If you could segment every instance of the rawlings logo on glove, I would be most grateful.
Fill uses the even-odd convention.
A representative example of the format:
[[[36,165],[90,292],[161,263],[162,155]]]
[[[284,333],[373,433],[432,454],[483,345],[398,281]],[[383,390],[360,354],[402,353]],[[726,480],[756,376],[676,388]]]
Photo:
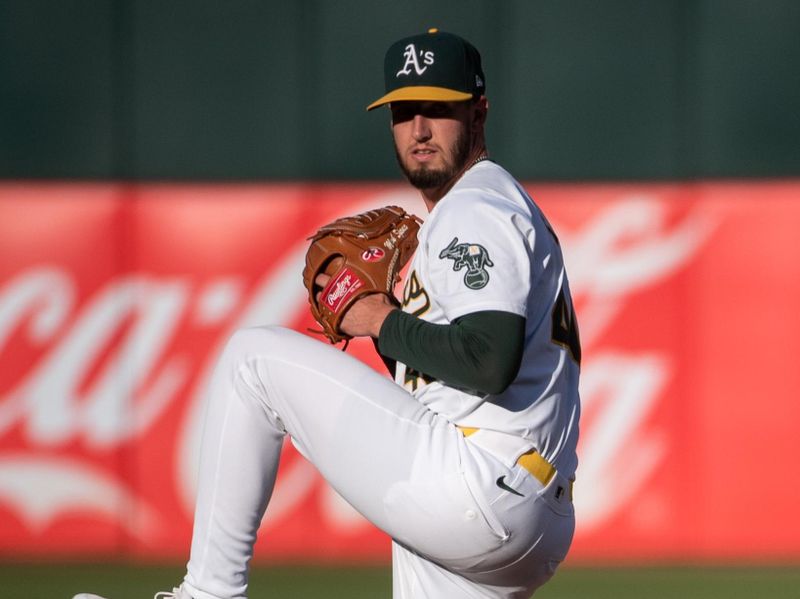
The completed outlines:
[[[311,313],[322,328],[321,332],[333,343],[351,339],[339,329],[341,321],[348,308],[364,294],[383,293],[396,302],[392,292],[401,271],[417,247],[417,234],[422,220],[395,206],[388,206],[349,217],[344,217],[322,227],[312,236],[303,273],[304,284],[308,292]],[[324,274],[331,276],[323,290],[316,282],[317,275]]]
[[[345,300],[364,285],[363,281],[354,274],[350,269],[345,268],[340,270],[338,275],[334,278],[332,278],[321,294],[322,303],[333,313],[340,313]]]

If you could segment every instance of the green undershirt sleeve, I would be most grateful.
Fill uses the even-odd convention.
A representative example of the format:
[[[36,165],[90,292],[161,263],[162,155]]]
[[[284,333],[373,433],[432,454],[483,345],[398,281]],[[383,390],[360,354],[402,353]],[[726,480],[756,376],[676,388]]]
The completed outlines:
[[[396,360],[431,378],[440,380],[451,386],[475,392],[497,394],[506,389],[518,374],[524,346],[525,320],[522,316],[502,311],[485,311],[472,313],[457,319],[450,324],[433,324],[396,309],[388,315],[382,326],[376,346],[384,360]]]

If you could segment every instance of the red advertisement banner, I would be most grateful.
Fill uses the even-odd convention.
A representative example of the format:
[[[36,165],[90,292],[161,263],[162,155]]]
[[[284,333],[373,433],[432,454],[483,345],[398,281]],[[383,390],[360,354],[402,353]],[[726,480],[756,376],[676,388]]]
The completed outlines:
[[[0,191],[0,555],[113,555],[184,558],[188,556],[204,391],[215,359],[229,334],[238,327],[276,322],[305,333],[312,325],[300,276],[308,235],[334,217],[392,203],[424,217],[424,207],[414,192],[401,184],[160,185],[4,183]],[[800,558],[800,481],[792,458],[800,449],[800,370],[794,365],[800,350],[800,182],[598,185],[527,185],[558,231],[565,252],[583,341],[581,459],[575,490],[578,525],[571,560],[726,559]],[[340,561],[388,561],[388,540],[342,501],[287,442],[278,483],[256,547],[256,560],[329,559]],[[347,350],[382,372],[369,342],[355,341]]]

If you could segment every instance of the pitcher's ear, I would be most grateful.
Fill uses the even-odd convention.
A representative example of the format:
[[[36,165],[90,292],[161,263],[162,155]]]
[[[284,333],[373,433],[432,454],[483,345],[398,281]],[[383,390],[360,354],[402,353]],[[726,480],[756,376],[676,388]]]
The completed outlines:
[[[480,96],[473,102],[473,128],[481,128],[485,124],[489,107],[488,99],[484,96]]]

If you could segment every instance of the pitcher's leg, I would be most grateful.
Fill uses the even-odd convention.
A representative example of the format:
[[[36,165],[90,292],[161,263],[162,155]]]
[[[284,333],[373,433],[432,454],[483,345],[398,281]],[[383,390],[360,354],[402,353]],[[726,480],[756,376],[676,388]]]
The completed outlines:
[[[279,458],[285,434],[279,421],[260,404],[242,393],[235,383],[240,357],[230,343],[216,365],[209,390],[201,444],[197,496],[190,558],[184,585],[195,599],[207,599],[245,597],[248,583],[248,568],[258,528],[274,485]]]
[[[505,542],[504,532],[488,522],[466,484],[462,462],[467,442],[455,426],[431,412],[400,387],[357,360],[328,345],[286,329],[267,327],[237,332],[227,346],[214,377],[202,453],[202,475],[188,583],[191,589],[207,592],[198,598],[243,596],[248,564],[262,511],[274,483],[281,438],[285,431],[335,490],[370,521],[403,544],[432,559],[456,565],[493,551]]]
[[[238,331],[228,343],[216,367],[211,382],[201,448],[200,469],[193,537],[185,588],[197,599],[240,597],[246,596],[248,566],[261,518],[273,488],[284,435],[288,430],[299,449],[347,500],[369,518],[386,524],[382,500],[388,487],[399,479],[410,479],[418,451],[426,445],[415,438],[430,437],[431,428],[448,429],[449,424],[438,419],[394,383],[357,360],[325,344],[289,330],[269,327]]]
[[[449,461],[453,469],[458,469],[458,455],[446,446],[445,436],[459,437],[453,426],[428,410],[387,377],[338,349],[287,329],[263,328],[244,331],[237,334],[240,343],[249,347],[240,375],[248,393],[263,390],[261,397],[267,410],[275,413],[297,448],[315,466],[330,485],[352,505],[375,524],[385,530],[387,526],[385,499],[390,489],[421,471],[440,467],[436,462]]]
[[[464,578],[451,572],[406,548],[394,542],[392,546],[392,563],[393,599],[438,599],[448,597],[457,597],[465,599],[484,599],[489,596],[481,594]]]

